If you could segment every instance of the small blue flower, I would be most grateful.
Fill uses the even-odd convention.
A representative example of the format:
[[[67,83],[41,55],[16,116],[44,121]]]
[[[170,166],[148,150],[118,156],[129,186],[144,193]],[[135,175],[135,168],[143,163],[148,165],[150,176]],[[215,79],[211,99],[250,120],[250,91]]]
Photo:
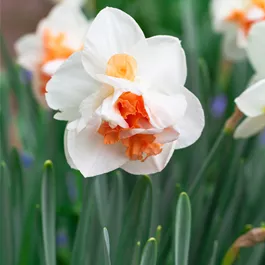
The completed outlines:
[[[57,230],[56,237],[56,245],[59,247],[65,247],[67,245],[68,241],[68,237],[65,231],[63,230],[59,230],[58,232]]]
[[[20,155],[21,160],[22,164],[25,168],[27,168],[31,167],[32,163],[33,165],[34,160],[33,156],[30,155],[25,152],[22,152]]]
[[[20,79],[23,84],[27,84],[31,82],[32,78],[32,72],[29,71],[25,69],[21,69],[20,74]]]
[[[227,105],[227,98],[225,94],[222,94],[215,96],[212,100],[211,104],[211,108],[212,116],[216,118],[221,118],[223,115],[226,109]]]

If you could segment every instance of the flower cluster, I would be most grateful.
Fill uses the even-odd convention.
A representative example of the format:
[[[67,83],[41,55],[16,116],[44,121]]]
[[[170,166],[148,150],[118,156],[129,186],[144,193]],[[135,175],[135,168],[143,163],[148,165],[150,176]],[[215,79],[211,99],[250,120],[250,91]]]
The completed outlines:
[[[204,124],[204,114],[199,100],[188,90],[184,86],[187,74],[186,58],[178,38],[167,36],[159,36],[146,38],[137,23],[127,14],[117,9],[111,8],[105,8],[96,17],[90,27],[85,38],[83,49],[74,53],[60,68],[53,76],[47,85],[46,99],[49,107],[60,112],[55,115],[56,119],[69,121],[65,132],[65,150],[68,162],[74,168],[79,169],[86,178],[108,172],[120,167],[131,174],[151,174],[162,170],[170,159],[175,149],[184,148],[194,143],[200,137]]]
[[[48,15],[48,16],[40,21],[37,27],[36,33],[28,34],[22,37],[16,42],[15,47],[18,57],[18,63],[24,68],[32,73],[32,83],[34,94],[39,102],[45,107],[47,106],[45,99],[46,85],[50,78],[65,60],[74,52],[82,49],[84,36],[89,27],[91,21],[88,21],[82,12],[80,6],[75,1],[69,0],[64,0],[53,8]]]

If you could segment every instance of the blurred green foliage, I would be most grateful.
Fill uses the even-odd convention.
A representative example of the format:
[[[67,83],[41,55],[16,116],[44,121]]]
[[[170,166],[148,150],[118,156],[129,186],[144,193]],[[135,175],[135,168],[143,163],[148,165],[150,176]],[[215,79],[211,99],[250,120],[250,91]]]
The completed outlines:
[[[7,265],[43,265],[66,264],[109,265],[192,265],[219,265],[231,245],[241,234],[247,224],[258,226],[265,220],[264,198],[265,176],[265,168],[264,164],[265,148],[259,141],[258,137],[243,141],[234,141],[230,135],[222,134],[214,144],[225,121],[233,111],[235,97],[245,89],[252,72],[247,60],[232,65],[229,75],[222,73],[221,38],[212,32],[208,0],[98,0],[85,3],[84,10],[88,17],[92,17],[105,6],[119,7],[134,17],[147,35],[167,34],[179,37],[187,54],[188,68],[188,78],[186,86],[199,97],[204,107],[206,118],[206,127],[200,140],[188,149],[176,151],[167,168],[162,172],[149,177],[145,176],[133,176],[120,170],[89,179],[84,179],[79,172],[70,169],[65,160],[63,149],[63,136],[65,123],[53,120],[53,114],[42,109],[33,98],[30,82],[23,77],[23,73],[9,56],[5,47],[3,36],[1,36],[1,52],[7,70],[1,73],[0,91],[1,95],[0,116],[1,133],[0,224],[0,264]],[[252,248],[242,250],[236,262],[237,265],[265,265],[265,250],[264,243]],[[9,100],[11,96],[15,97],[18,108],[18,115],[14,118],[22,143],[22,149],[18,151],[11,148],[10,144],[11,108]],[[217,118],[212,114],[211,101],[220,94],[227,98],[228,105],[224,114]],[[34,159],[30,166],[25,166],[25,153]],[[203,164],[209,153],[208,159],[208,164]],[[213,144],[215,152],[210,153]],[[183,191],[187,192],[189,197]]]

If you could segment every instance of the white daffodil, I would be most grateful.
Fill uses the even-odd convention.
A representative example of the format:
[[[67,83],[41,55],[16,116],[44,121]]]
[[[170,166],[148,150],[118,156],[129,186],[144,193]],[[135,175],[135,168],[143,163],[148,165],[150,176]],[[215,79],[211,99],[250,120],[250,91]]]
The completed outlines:
[[[74,168],[79,169],[85,177],[89,177],[105,173],[116,169],[120,167],[133,174],[151,174],[162,170],[170,159],[175,149],[184,148],[194,143],[200,136],[204,126],[204,114],[199,100],[188,90],[184,86],[187,73],[185,55],[178,38],[166,36],[158,36],[146,39],[138,24],[127,14],[117,9],[111,8],[105,8],[97,16],[90,27],[86,37],[83,50],[75,53],[65,62],[48,83],[46,98],[48,104],[52,109],[60,111],[55,115],[56,119],[69,121],[65,133],[65,151],[68,162]]]
[[[224,34],[224,54],[227,59],[232,60],[239,60],[245,57],[245,49],[247,45],[247,38],[249,31],[253,24],[265,20],[265,0],[212,0],[212,6],[211,4],[213,22],[214,28],[216,31]]]
[[[253,85],[245,91],[237,98],[236,98],[235,102],[242,113],[244,113],[247,117],[236,129],[234,136],[236,138],[246,138],[254,135],[262,131],[265,127],[265,78]]]
[[[248,38],[247,51],[248,57],[255,71],[255,74],[251,81],[252,84],[262,79],[265,79],[265,21],[261,21],[263,22],[256,23],[251,29]]]
[[[55,6],[50,12],[47,17],[40,21],[37,27],[36,33],[24,35],[15,43],[15,48],[18,58],[18,62],[22,67],[31,72],[33,77],[32,84],[35,96],[42,105],[46,106],[45,96],[44,95],[46,91],[46,83],[65,60],[74,52],[82,49],[85,34],[91,22],[86,19],[79,6],[74,4],[70,1],[65,1]]]

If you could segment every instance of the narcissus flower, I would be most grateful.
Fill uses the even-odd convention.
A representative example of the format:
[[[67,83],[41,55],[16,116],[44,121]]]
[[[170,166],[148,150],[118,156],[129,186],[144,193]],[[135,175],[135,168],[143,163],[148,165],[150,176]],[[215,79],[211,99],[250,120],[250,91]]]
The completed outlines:
[[[44,95],[46,91],[46,84],[51,77],[51,76],[68,57],[74,52],[80,50],[83,46],[83,42],[85,34],[91,22],[86,19],[79,6],[72,1],[64,1],[53,8],[46,18],[42,19],[38,25],[36,33],[24,35],[16,42],[15,47],[18,57],[18,63],[23,67],[32,73],[34,94],[42,105],[46,106],[45,96]]]
[[[262,131],[265,127],[265,78],[252,86],[245,91],[237,98],[236,98],[235,102],[240,111],[244,113],[247,117],[236,129],[234,136],[236,138],[246,138],[254,135]]]
[[[247,38],[249,31],[254,24],[261,21],[265,20],[265,0],[212,0],[212,13],[214,28],[216,31],[224,34],[224,53],[227,59],[233,60],[237,60],[242,59],[245,55],[245,48],[247,44]]]
[[[76,52],[65,62],[48,83],[46,98],[48,104],[52,109],[60,111],[55,115],[56,119],[69,121],[65,133],[65,151],[68,162],[74,168],[79,169],[85,177],[89,177],[105,173],[116,169],[120,167],[133,174],[151,174],[162,170],[170,159],[175,149],[184,148],[194,143],[200,137],[204,124],[204,114],[199,100],[188,90],[184,86],[187,72],[185,55],[178,38],[166,36],[158,36],[146,39],[138,24],[127,14],[117,9],[111,8],[106,8],[99,13],[90,27],[85,40],[83,51]]]
[[[257,23],[251,28],[248,38],[247,51],[248,57],[255,71],[255,74],[250,83],[254,83],[262,79],[265,79],[265,21]]]

